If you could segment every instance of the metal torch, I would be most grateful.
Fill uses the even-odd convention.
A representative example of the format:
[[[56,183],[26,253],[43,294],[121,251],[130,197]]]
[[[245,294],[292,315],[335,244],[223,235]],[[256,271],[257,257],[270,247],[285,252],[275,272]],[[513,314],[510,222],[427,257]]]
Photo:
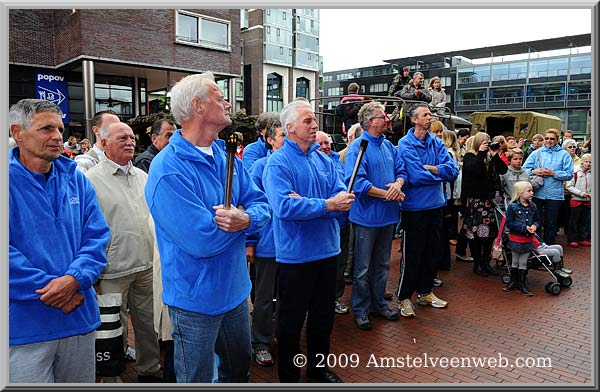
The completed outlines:
[[[358,171],[365,152],[369,142],[365,139],[364,139],[362,140],[361,140],[356,161],[353,170],[348,187],[347,193],[351,193],[353,188]]]
[[[228,136],[226,140],[226,151],[227,155],[226,162],[226,179],[224,201],[224,209],[229,210],[231,206],[232,199],[233,183],[233,179],[235,159],[235,155],[237,148],[238,142],[238,138],[236,134],[232,132]]]

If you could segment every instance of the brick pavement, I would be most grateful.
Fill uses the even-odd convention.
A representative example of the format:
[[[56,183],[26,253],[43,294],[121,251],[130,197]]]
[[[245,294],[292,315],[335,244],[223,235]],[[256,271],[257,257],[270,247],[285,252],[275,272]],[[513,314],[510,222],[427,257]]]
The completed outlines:
[[[506,293],[502,291],[503,285],[498,277],[479,277],[471,272],[472,263],[454,262],[451,271],[440,271],[439,276],[444,282],[444,286],[434,290],[439,297],[450,302],[447,309],[437,309],[415,305],[417,317],[393,322],[377,318],[372,319],[373,327],[372,331],[361,331],[355,325],[351,314],[336,316],[331,342],[331,351],[339,360],[356,353],[360,362],[358,366],[334,367],[337,373],[346,383],[511,383],[515,384],[548,383],[588,384],[592,382],[591,367],[592,354],[591,258],[590,248],[568,248],[563,237],[559,235],[558,242],[565,247],[566,266],[574,270],[572,287],[563,289],[557,297],[544,292],[544,286],[550,279],[546,272],[532,270],[528,276],[529,287],[534,293],[534,297],[526,297],[517,292]],[[510,362],[508,367],[477,367],[473,362],[470,367],[436,366],[404,368],[387,366],[378,368],[370,358],[404,358],[408,356],[425,358],[477,357],[504,358]],[[277,383],[277,367],[263,368],[253,362],[250,379],[252,383]],[[396,291],[399,272],[398,240],[393,247],[388,291]],[[552,367],[518,368],[515,363],[517,357],[549,358]],[[124,382],[136,382],[136,373],[133,363],[128,363],[127,369],[122,375]],[[346,286],[343,302],[350,303],[350,286]],[[305,352],[304,335],[301,349]],[[272,350],[276,361],[276,346]]]

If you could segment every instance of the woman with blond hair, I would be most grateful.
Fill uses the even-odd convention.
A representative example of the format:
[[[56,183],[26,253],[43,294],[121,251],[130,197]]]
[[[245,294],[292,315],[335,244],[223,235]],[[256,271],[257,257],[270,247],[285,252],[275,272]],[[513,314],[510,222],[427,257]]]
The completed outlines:
[[[544,182],[539,188],[535,190],[534,201],[542,217],[543,226],[543,242],[549,245],[555,244],[559,216],[561,204],[565,197],[563,182],[569,180],[573,177],[574,169],[574,163],[569,153],[564,150],[558,143],[560,135],[560,131],[552,128],[545,131],[544,145],[528,156],[523,168],[527,171],[530,176],[534,175],[543,177]]]
[[[482,276],[493,275],[498,275],[490,265],[492,244],[498,230],[494,212],[495,204],[493,200],[501,192],[499,175],[507,173],[507,166],[500,158],[497,150],[491,150],[489,146],[489,137],[488,133],[478,132],[468,144],[468,149],[463,159],[461,194],[461,200],[465,207],[464,221],[462,228],[469,241],[470,250],[474,261],[473,272]]]
[[[428,87],[428,89],[431,94],[432,98],[431,105],[435,107],[445,107],[446,103],[446,96],[445,91],[443,87],[441,87],[441,80],[439,76],[435,76],[431,78]]]

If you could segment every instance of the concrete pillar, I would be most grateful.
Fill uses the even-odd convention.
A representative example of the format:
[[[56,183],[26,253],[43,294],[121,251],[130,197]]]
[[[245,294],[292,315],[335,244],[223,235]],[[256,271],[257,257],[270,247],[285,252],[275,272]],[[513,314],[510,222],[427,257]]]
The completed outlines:
[[[95,143],[95,139],[92,130],[92,120],[95,113],[95,89],[94,66],[93,60],[83,60],[83,81],[84,99],[85,121],[85,137],[89,139],[93,143]]]
[[[132,99],[133,109],[133,113],[134,117],[138,117],[140,114],[140,97],[141,93],[140,91],[139,80],[137,76],[135,76],[134,79],[134,84],[132,94],[133,101]]]

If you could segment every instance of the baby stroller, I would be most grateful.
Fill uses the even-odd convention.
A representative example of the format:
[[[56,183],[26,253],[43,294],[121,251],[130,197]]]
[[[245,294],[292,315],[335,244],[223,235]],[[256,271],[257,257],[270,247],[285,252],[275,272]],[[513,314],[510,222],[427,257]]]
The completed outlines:
[[[532,250],[528,258],[527,267],[527,271],[532,270],[546,271],[550,276],[552,280],[546,283],[544,288],[547,293],[554,295],[558,295],[561,291],[561,287],[568,287],[572,285],[573,281],[570,273],[565,272],[562,268],[562,260],[553,262],[548,256],[537,251],[538,250]],[[495,216],[499,226],[499,231],[498,235],[502,244],[502,254],[504,261],[504,267],[507,272],[501,275],[501,279],[504,284],[508,284],[511,279],[512,257],[512,252],[507,248],[508,238],[508,230],[504,225],[506,218],[505,204],[499,203],[494,210]],[[542,240],[534,234],[540,242]],[[501,264],[497,260],[497,266]]]

